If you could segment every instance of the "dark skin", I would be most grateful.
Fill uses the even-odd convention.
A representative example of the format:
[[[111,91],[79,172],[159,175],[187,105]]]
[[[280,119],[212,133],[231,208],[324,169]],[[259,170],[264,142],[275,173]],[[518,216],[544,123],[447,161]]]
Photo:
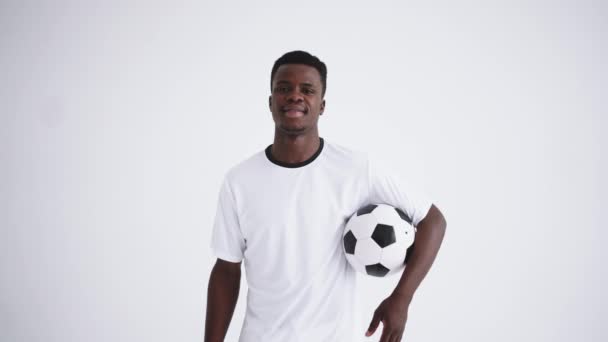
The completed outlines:
[[[396,287],[389,297],[384,300],[375,311],[365,336],[371,336],[382,321],[383,327],[380,342],[397,342],[402,340],[410,304],[416,290],[430,269],[435,259],[444,236],[447,225],[443,213],[433,204],[425,218],[418,224],[415,242],[415,248],[401,277]]]
[[[298,64],[288,64],[279,66],[272,82],[272,94],[269,98],[269,108],[272,114],[275,125],[274,142],[271,149],[273,157],[280,161],[288,163],[298,163],[308,159],[319,149],[319,142],[318,121],[325,108],[324,92],[319,72],[312,66]]]
[[[288,163],[297,163],[307,160],[318,150],[320,142],[317,125],[319,117],[323,112],[325,105],[320,75],[316,69],[307,65],[292,64],[279,66],[272,82],[272,94],[269,98],[269,107],[275,123],[275,131],[274,142],[271,149],[274,158],[280,161]],[[211,272],[208,286],[206,319],[205,328],[205,342],[220,342],[224,341],[238,299],[241,274],[241,262],[236,263],[218,259]]]
[[[319,148],[318,120],[325,108],[324,92],[319,72],[311,66],[296,64],[287,64],[279,67],[272,82],[272,94],[269,98],[269,107],[275,123],[275,134],[271,152],[274,158],[285,163],[297,163],[309,159]],[[438,252],[446,230],[446,221],[437,207],[433,205],[426,216],[417,226],[416,246],[402,275],[399,282],[392,293],[376,309],[365,336],[371,336],[382,321],[383,327],[379,342],[396,342],[402,340],[410,304],[416,290],[430,269]],[[241,263],[234,263],[217,259],[209,280],[207,310],[205,333],[205,342],[220,342],[224,340],[238,297],[241,273]]]
[[[236,263],[223,260],[218,258],[211,272],[209,280],[207,298],[207,305],[204,342],[220,342],[224,341],[238,298],[240,286],[241,272],[241,262]]]

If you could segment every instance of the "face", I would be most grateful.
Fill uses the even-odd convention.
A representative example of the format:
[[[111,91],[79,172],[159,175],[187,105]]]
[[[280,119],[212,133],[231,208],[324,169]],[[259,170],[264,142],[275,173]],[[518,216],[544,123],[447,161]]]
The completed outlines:
[[[272,82],[272,91],[269,100],[269,104],[277,130],[288,135],[301,135],[317,129],[317,124],[319,116],[323,113],[325,105],[325,101],[323,100],[321,78],[319,72],[314,67],[300,64],[284,64],[279,67],[276,72]]]

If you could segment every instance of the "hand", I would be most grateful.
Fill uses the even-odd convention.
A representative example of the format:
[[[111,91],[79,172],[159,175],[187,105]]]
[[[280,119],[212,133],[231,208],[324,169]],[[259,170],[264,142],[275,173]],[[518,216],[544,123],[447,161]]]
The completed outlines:
[[[367,337],[372,336],[381,321],[383,324],[382,334],[379,342],[397,342],[401,341],[407,319],[409,304],[408,300],[392,295],[383,301],[375,311],[366,335]]]

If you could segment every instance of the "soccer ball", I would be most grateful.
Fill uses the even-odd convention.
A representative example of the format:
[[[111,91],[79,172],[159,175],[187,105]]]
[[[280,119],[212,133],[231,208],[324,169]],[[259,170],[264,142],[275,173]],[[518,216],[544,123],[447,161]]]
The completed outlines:
[[[343,247],[347,260],[356,271],[372,276],[381,277],[396,273],[404,268],[409,255],[408,248],[413,245],[416,230],[409,216],[399,209],[385,204],[370,204],[360,209],[349,218],[345,226],[343,237]]]

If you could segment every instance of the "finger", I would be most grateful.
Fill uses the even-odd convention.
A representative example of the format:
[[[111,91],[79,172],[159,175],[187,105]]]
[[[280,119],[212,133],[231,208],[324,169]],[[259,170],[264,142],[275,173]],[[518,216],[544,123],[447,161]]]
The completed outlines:
[[[380,322],[380,316],[378,312],[379,311],[375,311],[371,322],[365,335],[368,337],[372,335],[374,333],[378,326]]]

